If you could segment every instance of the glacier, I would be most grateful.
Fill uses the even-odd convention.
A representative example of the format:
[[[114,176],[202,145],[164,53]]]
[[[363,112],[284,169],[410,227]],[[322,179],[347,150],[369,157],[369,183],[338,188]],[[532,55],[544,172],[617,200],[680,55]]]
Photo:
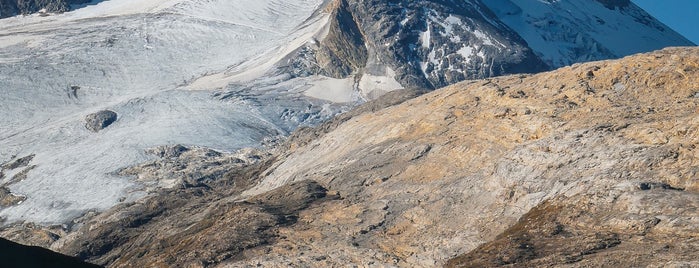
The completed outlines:
[[[21,204],[1,209],[0,216],[8,223],[25,221],[43,224],[66,223],[90,210],[104,210],[120,202],[133,201],[145,195],[144,188],[129,178],[115,175],[119,169],[151,159],[144,151],[150,147],[169,144],[197,145],[227,151],[259,146],[263,140],[287,134],[298,126],[317,123],[347,109],[350,104],[361,100],[361,96],[351,95],[330,101],[312,97],[307,91],[321,95],[327,79],[322,77],[299,79],[265,74],[274,63],[321,31],[326,19],[317,10],[324,4],[322,0],[283,1],[279,0],[159,0],[155,1],[111,0],[91,4],[64,14],[19,16],[0,20],[0,163],[33,154],[26,178],[20,181],[12,180],[17,170],[5,170],[6,175],[0,182],[17,195],[27,196]],[[106,108],[119,114],[115,123],[96,134],[84,128],[84,116]]]

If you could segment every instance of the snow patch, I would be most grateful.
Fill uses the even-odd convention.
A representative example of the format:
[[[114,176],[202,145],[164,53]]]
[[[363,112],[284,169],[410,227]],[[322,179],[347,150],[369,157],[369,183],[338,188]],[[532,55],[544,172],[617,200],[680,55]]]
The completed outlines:
[[[363,96],[368,99],[373,99],[387,92],[404,88],[395,78],[395,71],[388,67],[385,67],[385,75],[380,75],[364,74],[361,79],[359,83],[359,88],[361,91]]]
[[[420,36],[421,43],[423,48],[428,48],[430,47],[431,37],[431,31],[429,26],[428,24],[427,30],[421,33]]]
[[[360,100],[359,99],[355,89],[353,78],[338,79],[326,77],[314,76],[310,82],[311,86],[305,91],[305,95],[311,97],[319,99],[326,100],[337,103],[346,103]]]

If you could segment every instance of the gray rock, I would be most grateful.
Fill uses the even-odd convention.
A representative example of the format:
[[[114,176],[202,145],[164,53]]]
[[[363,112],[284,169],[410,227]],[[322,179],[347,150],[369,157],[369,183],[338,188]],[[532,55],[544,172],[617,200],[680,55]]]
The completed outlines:
[[[28,14],[35,13],[43,9],[44,9],[48,12],[64,12],[70,10],[70,5],[77,4],[82,4],[90,2],[92,0],[0,0],[0,18],[8,17],[23,14]]]
[[[97,132],[107,127],[117,120],[117,113],[109,110],[104,110],[88,115],[85,119],[86,123],[85,127],[90,131]]]
[[[5,207],[13,206],[18,204],[27,199],[25,196],[16,195],[12,194],[10,190],[6,187],[2,186],[4,187],[0,187],[0,208]]]
[[[282,70],[297,75],[321,74],[341,79],[354,74],[384,75],[385,66],[395,71],[397,81],[406,88],[416,88],[433,89],[469,79],[476,79],[515,73],[533,73],[550,69],[528,46],[526,42],[515,32],[499,23],[493,23],[499,20],[480,2],[466,4],[461,1],[406,1],[390,2],[374,0],[335,0],[325,9],[332,10],[328,34],[318,45],[312,44],[297,51],[297,58],[288,60],[290,66],[281,66]],[[479,48],[469,55],[464,51],[471,48]]]
[[[10,170],[22,167],[28,166],[35,156],[36,155],[32,154],[21,158],[19,158],[14,161],[6,163],[0,166],[3,170],[4,169]]]

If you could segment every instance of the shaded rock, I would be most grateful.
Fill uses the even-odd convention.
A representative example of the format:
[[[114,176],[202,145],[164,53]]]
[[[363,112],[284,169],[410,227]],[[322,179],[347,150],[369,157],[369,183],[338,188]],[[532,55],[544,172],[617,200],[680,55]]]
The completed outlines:
[[[76,258],[59,254],[43,248],[30,246],[26,246],[1,238],[0,239],[0,259],[2,259],[2,265],[6,267],[64,267],[68,268],[93,267],[100,267],[100,266],[84,262]]]
[[[86,123],[85,127],[89,130],[93,132],[97,132],[107,127],[117,120],[117,115],[115,112],[108,110],[103,110],[101,111],[87,115],[85,119]]]
[[[26,156],[4,164],[1,167],[6,170],[10,170],[18,168],[27,166],[33,159],[36,156],[33,154]]]
[[[62,236],[65,232],[63,226],[44,226],[31,223],[14,223],[16,224],[11,224],[0,229],[0,236],[11,241],[21,241],[22,244],[32,246],[36,246],[48,248]]]
[[[315,54],[316,60],[322,69],[324,74],[336,78],[344,78],[364,67],[368,57],[364,39],[358,25],[348,7],[347,0],[338,0],[332,2],[330,7],[331,11],[331,19],[328,34]]]
[[[17,173],[11,178],[10,179],[7,184],[12,184],[19,181],[26,179],[28,175],[29,171],[30,171],[37,167],[34,165],[32,165],[25,168],[21,171]]]
[[[0,208],[5,207],[13,206],[18,204],[25,200],[26,200],[26,196],[13,195],[7,187],[0,187]]]
[[[327,191],[315,182],[305,181],[286,186],[252,199],[248,202],[231,202],[224,199],[212,202],[211,193],[184,194],[158,196],[111,213],[89,222],[87,226],[82,228],[87,233],[65,245],[63,251],[70,254],[112,267],[139,267],[194,265],[213,265],[231,259],[242,259],[250,249],[274,243],[279,239],[278,228],[293,224],[297,221],[299,212],[324,199]],[[123,213],[130,216],[117,221],[102,222]],[[155,226],[164,226],[164,230]]]
[[[183,153],[190,150],[190,149],[182,145],[178,144],[177,145],[167,146],[158,146],[158,147],[147,150],[147,153],[149,153],[157,156],[163,158],[171,158],[178,157]]]
[[[81,4],[91,2],[91,0],[0,0],[0,18],[1,18],[23,14],[29,14],[38,12],[43,9],[47,12],[64,12],[70,10],[70,5],[77,4]]]

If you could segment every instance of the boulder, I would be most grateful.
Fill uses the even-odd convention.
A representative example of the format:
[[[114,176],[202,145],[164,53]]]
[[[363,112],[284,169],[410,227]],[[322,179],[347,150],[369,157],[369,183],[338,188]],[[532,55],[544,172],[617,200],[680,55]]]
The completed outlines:
[[[87,115],[85,119],[86,123],[85,127],[90,131],[97,132],[107,127],[117,120],[117,113],[109,110],[103,110],[101,111]]]

